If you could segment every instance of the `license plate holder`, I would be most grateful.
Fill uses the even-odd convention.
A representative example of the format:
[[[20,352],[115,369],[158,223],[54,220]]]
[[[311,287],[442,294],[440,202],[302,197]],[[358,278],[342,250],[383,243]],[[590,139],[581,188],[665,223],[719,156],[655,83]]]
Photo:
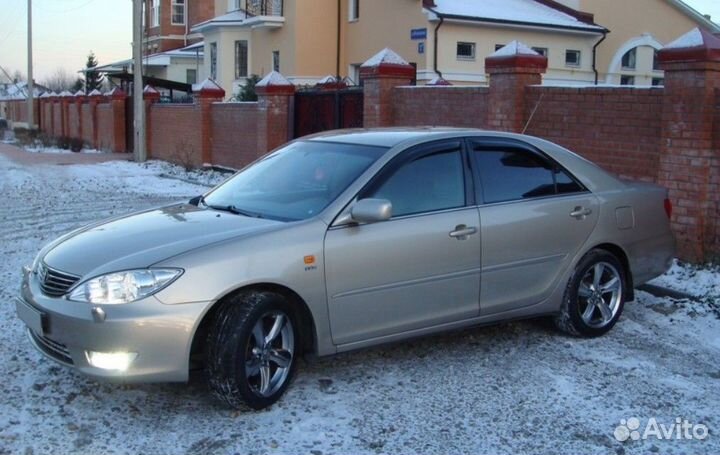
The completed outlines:
[[[15,299],[16,307],[16,312],[18,316],[31,330],[40,335],[44,335],[44,324],[45,314],[42,312],[36,309],[21,299],[17,298]]]

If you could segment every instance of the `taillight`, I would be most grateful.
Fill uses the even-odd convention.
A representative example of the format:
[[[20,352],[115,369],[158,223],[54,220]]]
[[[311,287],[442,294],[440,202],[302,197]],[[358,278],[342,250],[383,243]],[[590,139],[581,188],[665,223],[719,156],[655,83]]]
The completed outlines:
[[[673,208],[672,203],[668,197],[664,201],[664,209],[669,220],[672,216],[672,212]]]

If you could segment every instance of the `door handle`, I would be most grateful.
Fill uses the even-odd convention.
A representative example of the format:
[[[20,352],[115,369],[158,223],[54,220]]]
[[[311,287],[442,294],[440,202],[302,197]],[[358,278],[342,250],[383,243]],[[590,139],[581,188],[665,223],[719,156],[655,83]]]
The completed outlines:
[[[592,213],[591,209],[579,206],[574,208],[574,209],[570,214],[570,216],[579,220],[582,220]]]
[[[466,240],[468,236],[472,235],[477,233],[477,227],[469,227],[465,225],[459,225],[455,227],[455,230],[449,233],[449,236],[458,240]]]

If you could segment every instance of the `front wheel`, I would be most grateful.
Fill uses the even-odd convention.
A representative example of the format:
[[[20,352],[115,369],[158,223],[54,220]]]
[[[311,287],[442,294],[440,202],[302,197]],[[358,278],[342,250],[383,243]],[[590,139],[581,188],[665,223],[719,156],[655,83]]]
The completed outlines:
[[[293,319],[288,303],[281,295],[270,292],[251,291],[236,295],[223,303],[213,319],[206,344],[207,372],[208,382],[212,390],[220,399],[236,409],[263,409],[273,404],[282,396],[292,379],[296,364],[296,351],[300,346],[296,330],[297,325]]]
[[[622,312],[627,294],[625,270],[617,258],[609,252],[602,250],[592,250],[581,259],[569,281],[564,296],[560,314],[555,319],[555,324],[561,330],[572,335],[586,337],[597,337],[605,334],[616,324]]]

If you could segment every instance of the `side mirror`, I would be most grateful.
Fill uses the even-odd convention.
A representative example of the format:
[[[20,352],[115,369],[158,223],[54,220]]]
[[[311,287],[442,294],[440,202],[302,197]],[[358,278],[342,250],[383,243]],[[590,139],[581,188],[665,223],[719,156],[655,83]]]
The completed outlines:
[[[368,198],[357,201],[352,207],[350,212],[351,220],[360,223],[374,223],[389,220],[392,216],[392,204],[389,200]]]

